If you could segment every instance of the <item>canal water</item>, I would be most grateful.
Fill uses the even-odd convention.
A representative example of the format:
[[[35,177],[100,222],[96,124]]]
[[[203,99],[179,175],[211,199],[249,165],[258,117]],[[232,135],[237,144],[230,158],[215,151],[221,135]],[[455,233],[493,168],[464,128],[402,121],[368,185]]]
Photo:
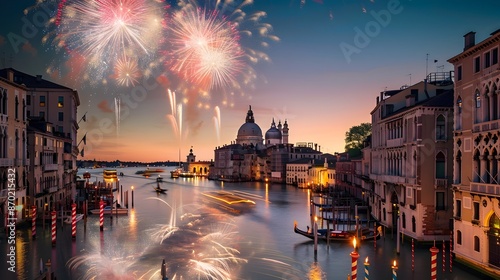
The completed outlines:
[[[346,279],[351,272],[351,261],[352,243],[318,243],[316,255],[313,241],[293,232],[294,221],[304,230],[310,223],[310,192],[290,186],[258,182],[246,183],[230,183],[197,178],[170,178],[167,168],[163,174],[164,180],[160,187],[169,189],[165,194],[157,194],[153,189],[157,184],[154,177],[146,178],[134,173],[145,168],[119,168],[118,173],[123,172],[120,182],[124,193],[128,190],[130,212],[125,216],[105,217],[103,232],[99,231],[99,219],[97,215],[89,215],[85,228],[83,220],[77,223],[77,240],[71,240],[71,226],[58,224],[56,245],[52,247],[50,230],[48,224],[37,226],[37,238],[32,240],[30,227],[17,229],[16,246],[16,275],[8,270],[9,246],[5,232],[0,233],[0,279],[33,279],[39,275],[41,266],[50,258],[51,268],[58,280],[71,279],[161,279],[161,268],[164,259],[166,274],[171,279]],[[397,254],[395,236],[387,232],[375,245],[372,240],[363,240],[359,246],[358,279],[364,279],[364,261],[368,256],[369,266],[369,279],[391,279],[393,259],[397,262],[397,274],[400,279],[430,279],[430,257],[429,246],[415,246],[415,259],[412,270],[411,242],[404,240]],[[204,199],[204,192],[216,190],[236,191],[252,199],[256,204],[239,213],[222,209]],[[481,276],[455,264],[449,272],[449,252],[447,247],[443,269],[442,254],[438,254],[437,279],[486,279]],[[80,174],[88,170],[92,175],[91,180],[102,180],[102,169],[80,170]],[[134,207],[131,199],[132,185],[134,192]],[[118,201],[123,204],[121,194],[117,192]]]

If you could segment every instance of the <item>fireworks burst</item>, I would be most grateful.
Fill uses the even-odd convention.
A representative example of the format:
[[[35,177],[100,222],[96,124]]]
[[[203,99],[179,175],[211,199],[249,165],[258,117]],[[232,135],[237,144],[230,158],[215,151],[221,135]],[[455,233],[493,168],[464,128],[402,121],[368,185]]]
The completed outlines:
[[[244,96],[244,87],[251,87],[257,76],[252,66],[262,60],[268,61],[269,57],[262,51],[256,49],[269,46],[269,41],[276,41],[280,39],[272,34],[272,25],[260,22],[267,14],[259,11],[248,15],[242,9],[253,1],[207,1],[181,0],[178,5],[180,9],[173,14],[169,27],[169,40],[170,44],[167,54],[166,65],[183,80],[199,88],[199,92],[207,92],[214,97],[214,93],[222,93],[221,104],[233,104],[227,100],[233,97],[235,91],[239,91],[241,96]],[[260,43],[257,47],[256,42]]]
[[[114,76],[116,80],[117,84],[128,87],[129,85],[134,86],[138,81],[138,79],[142,76],[138,68],[137,59],[128,58],[126,55],[117,60],[115,66],[114,65],[115,72]]]
[[[81,73],[80,77],[83,77],[92,82],[99,80],[106,84],[106,74],[115,70],[118,85],[133,84],[138,77],[138,60],[141,59],[145,68],[149,67],[149,63],[157,50],[160,42],[159,38],[165,27],[160,1],[136,0],[104,0],[96,1],[74,0],[52,0],[57,8],[55,16],[49,20],[49,29],[52,25],[55,30],[46,34],[41,41],[52,43],[57,49],[65,52],[69,57],[76,56],[84,57],[83,66],[72,66],[81,68],[88,76]],[[136,57],[122,58],[123,54],[135,54]]]

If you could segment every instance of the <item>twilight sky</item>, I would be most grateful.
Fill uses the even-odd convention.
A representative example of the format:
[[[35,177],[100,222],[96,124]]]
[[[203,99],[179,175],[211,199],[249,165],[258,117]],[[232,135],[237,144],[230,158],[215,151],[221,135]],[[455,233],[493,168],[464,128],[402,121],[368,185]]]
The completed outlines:
[[[237,9],[238,0],[233,0],[234,4],[220,5],[218,14],[212,13],[212,1],[198,1],[198,9],[188,9],[174,1],[148,0],[121,0],[136,12],[128,28],[137,31],[117,44],[106,31],[111,22],[95,24],[109,19],[113,7],[101,7],[104,12],[82,0],[52,1],[36,5],[34,0],[9,1],[9,7],[2,9],[3,23],[0,27],[0,68],[11,67],[32,75],[42,74],[44,78],[78,90],[81,102],[78,119],[86,113],[87,122],[80,122],[79,139],[87,132],[87,142],[84,159],[158,161],[184,159],[192,145],[198,160],[213,160],[215,147],[233,142],[251,104],[256,122],[265,134],[272,121],[288,120],[290,143],[313,142],[321,146],[322,152],[343,152],[345,132],[351,127],[370,120],[370,113],[380,92],[423,80],[427,72],[450,71],[453,67],[445,61],[463,50],[463,35],[470,31],[476,31],[476,42],[480,42],[500,27],[500,0],[471,1],[457,0],[256,0]],[[217,40],[209,48],[188,49],[187,31],[204,24],[211,24],[213,37]],[[215,72],[201,72],[211,65],[217,65]],[[160,19],[152,24],[150,19]]]

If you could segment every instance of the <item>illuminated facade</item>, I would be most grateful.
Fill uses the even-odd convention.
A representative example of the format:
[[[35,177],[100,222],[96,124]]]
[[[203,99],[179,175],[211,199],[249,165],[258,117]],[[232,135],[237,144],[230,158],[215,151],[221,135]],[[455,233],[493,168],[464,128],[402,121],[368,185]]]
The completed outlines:
[[[453,163],[452,131],[453,115],[453,72],[430,73],[424,81],[401,89],[382,92],[372,113],[372,131],[370,152],[369,179],[371,183],[370,202],[373,214],[384,226],[395,229],[399,228],[403,234],[420,241],[449,240],[453,205],[451,185],[451,179]]]
[[[475,40],[475,33],[471,32],[465,35],[465,43],[463,52],[447,60],[454,65],[456,76],[454,100],[454,166],[453,179],[454,201],[454,243],[453,247],[456,258],[460,261],[472,264],[491,274],[496,278],[500,276],[500,162],[500,145],[499,141],[500,135],[500,67],[498,55],[500,47],[500,29],[484,40],[476,45]]]

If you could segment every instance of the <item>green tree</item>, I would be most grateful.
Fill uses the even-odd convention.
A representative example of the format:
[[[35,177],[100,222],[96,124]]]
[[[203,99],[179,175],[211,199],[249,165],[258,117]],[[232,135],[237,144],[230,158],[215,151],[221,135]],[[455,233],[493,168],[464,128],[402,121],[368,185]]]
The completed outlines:
[[[347,131],[345,135],[345,151],[348,152],[351,157],[361,155],[361,150],[363,147],[363,142],[371,133],[371,123],[361,123],[360,125],[354,126]]]

